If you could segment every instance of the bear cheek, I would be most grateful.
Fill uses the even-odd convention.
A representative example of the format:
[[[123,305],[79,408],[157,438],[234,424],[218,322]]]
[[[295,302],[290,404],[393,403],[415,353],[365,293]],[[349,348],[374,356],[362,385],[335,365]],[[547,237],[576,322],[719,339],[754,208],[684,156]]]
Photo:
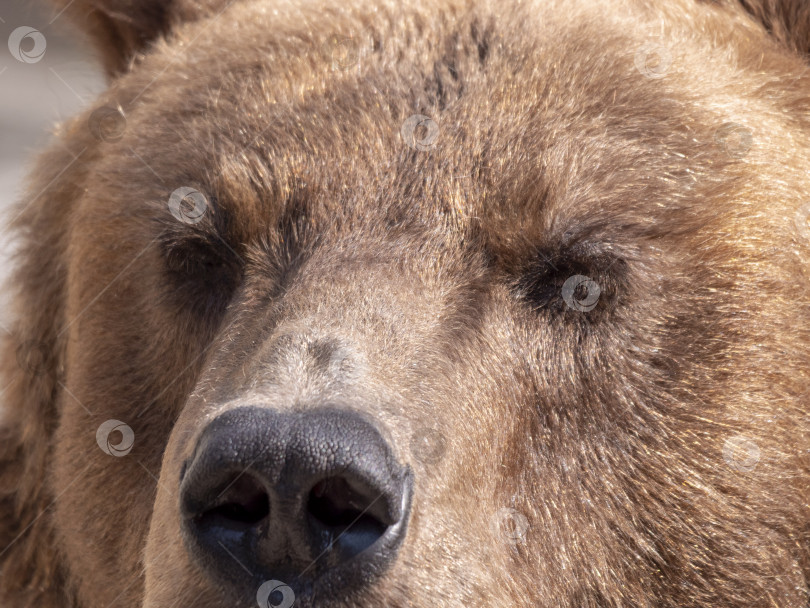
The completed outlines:
[[[55,529],[58,535],[57,541],[66,556],[69,569],[78,582],[78,594],[87,601],[91,598],[102,606],[119,602],[123,605],[135,604],[140,598],[139,563],[155,490],[155,482],[135,458],[116,457],[114,448],[107,454],[98,446],[94,431],[95,421],[77,404],[68,403],[71,399],[66,397],[63,420],[55,435],[52,481],[55,495],[60,497],[54,504]],[[102,442],[106,446],[121,446],[127,437],[119,430],[112,433],[110,443]]]
[[[133,284],[146,285],[145,291],[154,291],[159,277],[152,264],[145,264],[114,283],[114,277],[122,269],[109,262],[100,271],[95,263],[110,246],[102,237],[96,243],[86,244],[72,261],[72,280],[67,317],[74,320],[67,328],[67,370],[61,397],[59,426],[55,429],[51,479],[55,500],[53,509],[58,543],[82,599],[89,605],[140,605],[143,591],[142,557],[156,496],[163,452],[173,421],[190,388],[189,382],[196,371],[191,363],[203,347],[187,337],[175,335],[174,324],[165,311],[133,296]],[[98,284],[115,284],[99,295]],[[168,363],[160,366],[150,363],[153,357]],[[153,324],[170,330],[156,331],[149,326]],[[147,248],[144,257],[155,253]],[[133,246],[143,247],[136,239]]]

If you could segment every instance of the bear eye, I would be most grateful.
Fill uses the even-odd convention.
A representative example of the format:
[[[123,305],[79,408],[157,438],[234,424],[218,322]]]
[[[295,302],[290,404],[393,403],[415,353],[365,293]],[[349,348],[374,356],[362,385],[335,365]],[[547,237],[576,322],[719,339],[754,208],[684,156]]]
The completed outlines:
[[[170,296],[175,306],[186,308],[208,318],[216,317],[222,313],[242,280],[242,260],[236,251],[221,237],[204,230],[191,229],[180,235],[176,230],[170,229],[164,232],[160,240],[165,262],[165,270]]]
[[[522,300],[535,310],[562,314],[581,315],[585,312],[588,319],[593,319],[615,306],[626,271],[626,261],[614,254],[586,246],[577,246],[563,249],[536,248],[521,268],[515,283],[516,290]]]

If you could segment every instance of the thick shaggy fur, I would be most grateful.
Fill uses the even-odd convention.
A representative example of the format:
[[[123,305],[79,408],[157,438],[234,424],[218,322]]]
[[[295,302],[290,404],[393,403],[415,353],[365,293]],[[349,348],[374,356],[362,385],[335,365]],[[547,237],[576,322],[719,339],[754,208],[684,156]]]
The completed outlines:
[[[14,228],[24,241],[16,277],[16,334],[1,347],[6,423],[0,443],[0,605],[8,608],[239,606],[199,571],[180,543],[176,493],[180,467],[205,421],[242,400],[288,410],[338,402],[374,418],[416,476],[410,529],[396,564],[375,586],[343,602],[320,597],[316,606],[650,608],[805,608],[810,578],[810,432],[807,409],[810,362],[810,247],[796,215],[810,198],[809,12],[802,1],[558,0],[516,3],[454,0],[346,2],[61,0],[101,50],[113,84],[94,109],[59,128],[60,141],[41,157]],[[204,192],[211,206],[200,224],[181,224],[168,210],[169,195],[183,185]],[[109,418],[127,422],[137,437],[131,454],[115,459],[98,448],[95,430]],[[403,142],[400,126],[414,113],[431,116],[440,130],[434,144],[420,151]],[[560,292],[574,274],[588,275],[602,290],[590,312],[569,307]],[[90,113],[101,106],[120,110],[127,119],[122,138],[95,138]],[[419,459],[409,445],[425,425],[445,435],[447,448],[440,459]],[[661,73],[643,74],[636,58],[650,42],[666,49],[672,63]],[[510,543],[493,523],[505,507],[523,514],[529,529]],[[727,448],[742,437],[759,455],[741,467]],[[747,146],[728,148],[728,122],[751,136]],[[334,39],[351,41],[349,54],[336,63]]]

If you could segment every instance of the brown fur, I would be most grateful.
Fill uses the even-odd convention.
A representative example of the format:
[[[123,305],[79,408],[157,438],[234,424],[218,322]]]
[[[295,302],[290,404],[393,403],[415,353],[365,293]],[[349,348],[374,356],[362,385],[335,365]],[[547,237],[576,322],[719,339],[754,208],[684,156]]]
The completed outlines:
[[[16,335],[3,343],[3,400],[9,409],[0,448],[0,605],[13,608],[231,606],[183,551],[176,514],[177,471],[205,420],[250,398],[283,409],[337,401],[374,417],[415,475],[415,498],[408,536],[396,564],[377,585],[345,606],[752,607],[807,607],[810,575],[810,432],[807,409],[810,332],[809,246],[793,220],[810,197],[810,84],[805,53],[810,47],[810,14],[802,2],[557,1],[516,4],[453,0],[422,2],[139,2],[62,0],[102,51],[113,85],[95,107],[121,108],[127,125],[119,141],[97,141],[88,125],[92,110],[60,127],[60,142],[41,157],[14,228],[24,239],[16,280]],[[170,193],[183,185],[205,192],[213,208],[197,226],[182,225],[166,209]],[[95,444],[96,428],[113,417],[132,426],[137,442],[128,457],[111,458]],[[559,294],[565,279],[575,273],[593,277],[603,290],[591,312],[571,310]],[[404,145],[399,127],[411,114],[428,114],[441,129],[434,148],[420,151]],[[448,448],[439,461],[425,465],[408,447],[424,425],[443,433]],[[662,78],[645,77],[633,59],[649,41],[667,48],[673,62]],[[506,542],[493,522],[504,507],[523,513],[529,526],[519,543]],[[755,443],[761,454],[754,467],[733,467],[723,450],[738,435]],[[728,122],[751,133],[750,150],[731,151],[721,138]],[[356,43],[357,60],[335,68],[333,37]]]

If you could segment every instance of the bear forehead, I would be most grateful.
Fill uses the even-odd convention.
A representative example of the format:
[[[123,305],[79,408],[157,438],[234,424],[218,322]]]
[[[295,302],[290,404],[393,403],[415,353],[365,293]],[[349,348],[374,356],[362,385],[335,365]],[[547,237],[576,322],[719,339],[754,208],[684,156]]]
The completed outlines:
[[[211,22],[184,24],[114,87],[107,104],[118,104],[126,115],[127,131],[115,152],[131,157],[124,163],[115,153],[99,162],[100,188],[115,188],[137,215],[159,212],[170,225],[165,200],[179,187],[201,190],[224,221],[230,215],[235,240],[252,241],[301,216],[324,219],[318,230],[334,233],[344,228],[414,226],[443,243],[482,229],[494,243],[509,247],[522,235],[528,241],[591,239],[615,242],[659,235],[665,214],[712,214],[700,204],[701,188],[730,189],[735,174],[723,171],[732,159],[718,155],[715,133],[720,121],[688,94],[690,72],[707,69],[666,46],[658,47],[665,62],[679,62],[665,83],[640,69],[638,58],[650,44],[622,28],[621,16],[608,18],[599,3],[573,3],[581,19],[560,18],[557,8],[542,3],[494,8],[482,3],[434,5],[435,18],[426,19],[425,9],[383,4],[378,9],[335,15],[333,31],[317,31],[307,5],[269,11],[264,3],[239,3]],[[175,52],[185,47],[186,62],[176,63]]]

